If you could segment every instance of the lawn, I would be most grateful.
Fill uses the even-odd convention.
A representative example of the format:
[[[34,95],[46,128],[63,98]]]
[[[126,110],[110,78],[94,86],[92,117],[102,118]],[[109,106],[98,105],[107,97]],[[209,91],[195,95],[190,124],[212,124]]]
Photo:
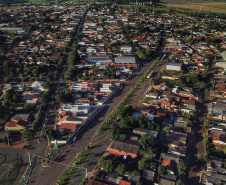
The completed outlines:
[[[0,185],[9,185],[13,184],[20,170],[21,164],[22,164],[20,160],[19,159],[16,163],[10,166],[10,169],[0,176]]]
[[[82,165],[82,164],[91,153],[94,148],[94,146],[90,148],[88,148],[84,150],[76,156],[76,159],[74,161],[63,174],[60,178],[56,184],[59,185],[61,185],[68,184],[68,183],[73,176],[75,172],[80,168],[78,167]]]
[[[0,154],[0,164],[4,163],[5,159],[5,155],[1,153]]]
[[[18,185],[22,185],[26,184],[27,181],[30,174],[31,169],[36,157],[37,156],[33,155],[31,163],[31,165],[29,165],[26,171],[22,177],[19,183],[18,184]]]

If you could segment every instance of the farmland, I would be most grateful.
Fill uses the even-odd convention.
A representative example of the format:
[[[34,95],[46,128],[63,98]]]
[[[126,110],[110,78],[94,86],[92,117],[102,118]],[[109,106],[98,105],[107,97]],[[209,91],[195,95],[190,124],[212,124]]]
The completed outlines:
[[[205,3],[199,2],[188,2],[190,3],[186,2],[174,3],[169,2],[165,5],[168,7],[180,8],[189,9],[197,10],[202,11],[215,12],[222,13],[226,13],[226,3],[222,2],[203,2]]]

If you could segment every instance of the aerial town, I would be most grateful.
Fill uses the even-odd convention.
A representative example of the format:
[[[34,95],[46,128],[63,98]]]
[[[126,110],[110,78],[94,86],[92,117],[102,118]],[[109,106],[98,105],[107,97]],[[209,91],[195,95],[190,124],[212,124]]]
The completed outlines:
[[[159,185],[226,185],[226,3],[221,3],[225,13],[171,7],[166,3],[156,0],[148,2],[144,1],[70,1],[62,0],[54,1],[10,0],[5,5],[3,0],[0,6],[0,170],[0,185]]]

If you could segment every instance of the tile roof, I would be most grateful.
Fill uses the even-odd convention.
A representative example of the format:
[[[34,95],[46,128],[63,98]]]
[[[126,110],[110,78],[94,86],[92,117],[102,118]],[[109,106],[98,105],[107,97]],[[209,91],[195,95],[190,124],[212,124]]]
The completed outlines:
[[[170,165],[171,161],[169,160],[163,160],[162,163],[163,166],[166,166]]]
[[[77,126],[76,124],[64,123],[62,123],[59,128],[60,129],[64,129],[75,130]]]
[[[62,111],[64,112],[61,112],[61,115],[66,116],[64,115],[70,116],[71,114],[71,112],[66,111]]]
[[[163,105],[170,106],[170,102],[168,101],[162,101],[161,104]]]
[[[97,181],[93,179],[91,179],[89,183],[86,185],[110,185],[107,183],[105,183]]]
[[[17,125],[17,121],[13,121],[15,122],[7,122],[5,125],[5,127],[16,127]]]
[[[126,181],[122,180],[120,180],[119,183],[119,185],[131,185],[131,182]]]
[[[220,135],[212,135],[212,140],[220,140]]]

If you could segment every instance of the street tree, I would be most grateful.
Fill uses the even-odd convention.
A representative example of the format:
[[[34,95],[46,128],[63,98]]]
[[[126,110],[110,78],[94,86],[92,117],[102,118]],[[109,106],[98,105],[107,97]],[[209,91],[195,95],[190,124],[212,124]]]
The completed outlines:
[[[33,138],[35,134],[35,131],[33,130],[28,130],[28,129],[22,132],[22,139],[27,142],[31,141]]]
[[[204,127],[207,131],[208,130],[210,126],[210,122],[211,121],[208,120],[204,121],[203,125],[204,123]]]

